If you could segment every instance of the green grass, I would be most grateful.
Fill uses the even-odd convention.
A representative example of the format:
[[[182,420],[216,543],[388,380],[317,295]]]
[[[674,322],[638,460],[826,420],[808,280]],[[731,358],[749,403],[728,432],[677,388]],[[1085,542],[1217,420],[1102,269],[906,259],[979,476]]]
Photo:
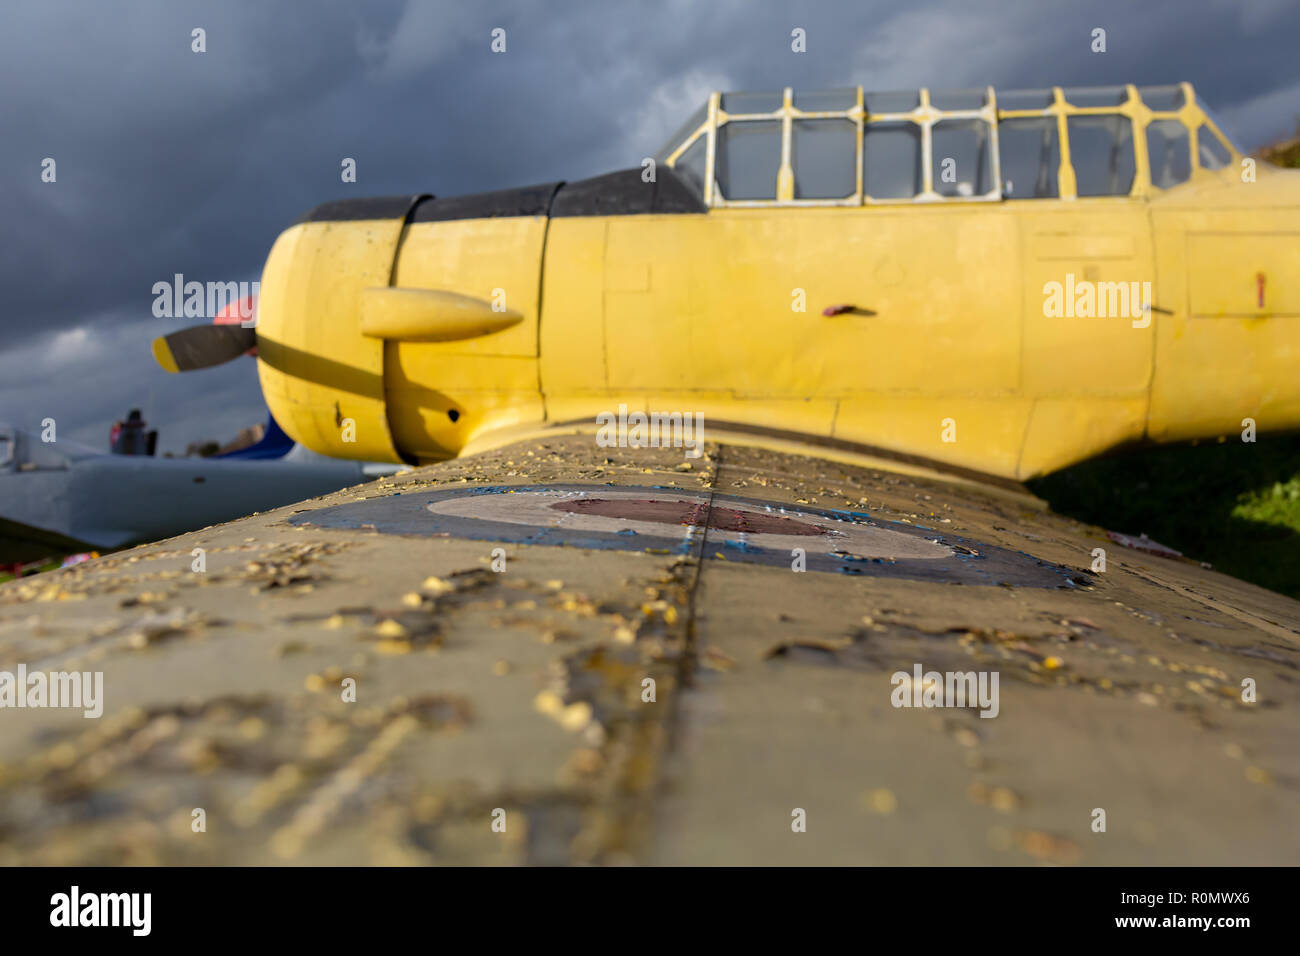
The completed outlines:
[[[1281,526],[1300,532],[1300,477],[1293,477],[1285,482],[1275,482],[1272,487],[1262,491],[1250,491],[1238,497],[1238,503],[1232,512],[1233,516],[1256,522]]]
[[[1216,569],[1300,600],[1300,435],[1261,437],[1256,443],[1242,443],[1236,435],[1223,443],[1207,442],[1136,450],[1086,462],[1029,483],[1032,491],[1049,502],[1057,512],[1109,529],[1135,535],[1142,533],[1191,557],[1212,564]]]
[[[34,570],[29,570],[25,576],[30,576],[34,573],[40,573],[59,568],[62,562],[52,560],[44,563],[39,567]],[[16,577],[13,574],[5,571],[0,571],[0,583],[12,580]]]

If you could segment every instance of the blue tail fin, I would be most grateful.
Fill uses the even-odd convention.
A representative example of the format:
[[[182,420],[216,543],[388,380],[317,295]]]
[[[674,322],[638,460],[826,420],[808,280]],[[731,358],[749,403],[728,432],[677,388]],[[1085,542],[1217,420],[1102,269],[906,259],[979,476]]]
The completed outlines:
[[[272,415],[268,412],[267,426],[263,437],[254,445],[215,457],[235,459],[272,459],[283,458],[294,446],[294,442],[280,427]]]

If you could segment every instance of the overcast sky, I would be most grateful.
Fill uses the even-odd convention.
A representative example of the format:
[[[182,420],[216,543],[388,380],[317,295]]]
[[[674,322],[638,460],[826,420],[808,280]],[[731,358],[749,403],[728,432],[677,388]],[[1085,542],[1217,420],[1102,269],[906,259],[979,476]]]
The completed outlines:
[[[0,10],[0,273],[5,307],[0,316],[0,419],[31,429],[51,415],[63,436],[105,448],[110,421],[141,406],[168,451],[202,438],[227,439],[265,415],[252,359],[178,377],[157,369],[148,350],[152,337],[196,320],[154,318],[152,285],[179,273],[201,282],[254,280],[276,235],[309,208],[332,198],[424,192],[446,195],[585,176],[639,165],[712,89],[969,87],[990,84],[1000,88],[1192,81],[1248,150],[1292,134],[1300,111],[1300,4],[1294,0],[1000,0],[845,0],[794,4],[737,0],[617,0],[496,2],[492,0],[195,0],[1,0]],[[342,158],[357,159],[358,183],[340,183]],[[806,29],[807,53],[791,53],[792,28]],[[491,30],[506,29],[506,53],[491,53]],[[1107,53],[1090,51],[1095,27],[1107,30]],[[206,30],[206,53],[191,52],[191,30]],[[57,162],[57,182],[40,181],[45,157]]]

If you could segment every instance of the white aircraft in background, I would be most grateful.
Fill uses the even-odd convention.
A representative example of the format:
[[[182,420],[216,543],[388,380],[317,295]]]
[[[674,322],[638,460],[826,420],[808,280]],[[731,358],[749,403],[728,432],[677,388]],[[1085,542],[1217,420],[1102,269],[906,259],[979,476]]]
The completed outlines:
[[[201,458],[156,458],[147,454],[108,453],[74,442],[44,443],[39,436],[0,422],[0,566],[34,562],[79,552],[113,550],[137,543],[160,539],[337,490],[395,470],[391,467],[329,459],[294,445],[271,419],[264,439],[251,447],[220,456]]]

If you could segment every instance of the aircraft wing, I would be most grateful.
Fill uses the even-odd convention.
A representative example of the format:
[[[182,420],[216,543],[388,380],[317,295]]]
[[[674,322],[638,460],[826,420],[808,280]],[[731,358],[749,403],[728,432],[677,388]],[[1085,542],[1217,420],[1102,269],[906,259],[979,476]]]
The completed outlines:
[[[71,708],[9,710],[0,743],[0,863],[296,863],[1285,864],[1300,853],[1294,810],[1300,771],[1294,716],[1300,703],[1300,604],[1188,562],[1125,549],[1023,493],[721,442],[692,462],[680,450],[597,448],[590,436],[554,435],[403,474],[0,587],[0,671],[103,672],[102,718]]]

